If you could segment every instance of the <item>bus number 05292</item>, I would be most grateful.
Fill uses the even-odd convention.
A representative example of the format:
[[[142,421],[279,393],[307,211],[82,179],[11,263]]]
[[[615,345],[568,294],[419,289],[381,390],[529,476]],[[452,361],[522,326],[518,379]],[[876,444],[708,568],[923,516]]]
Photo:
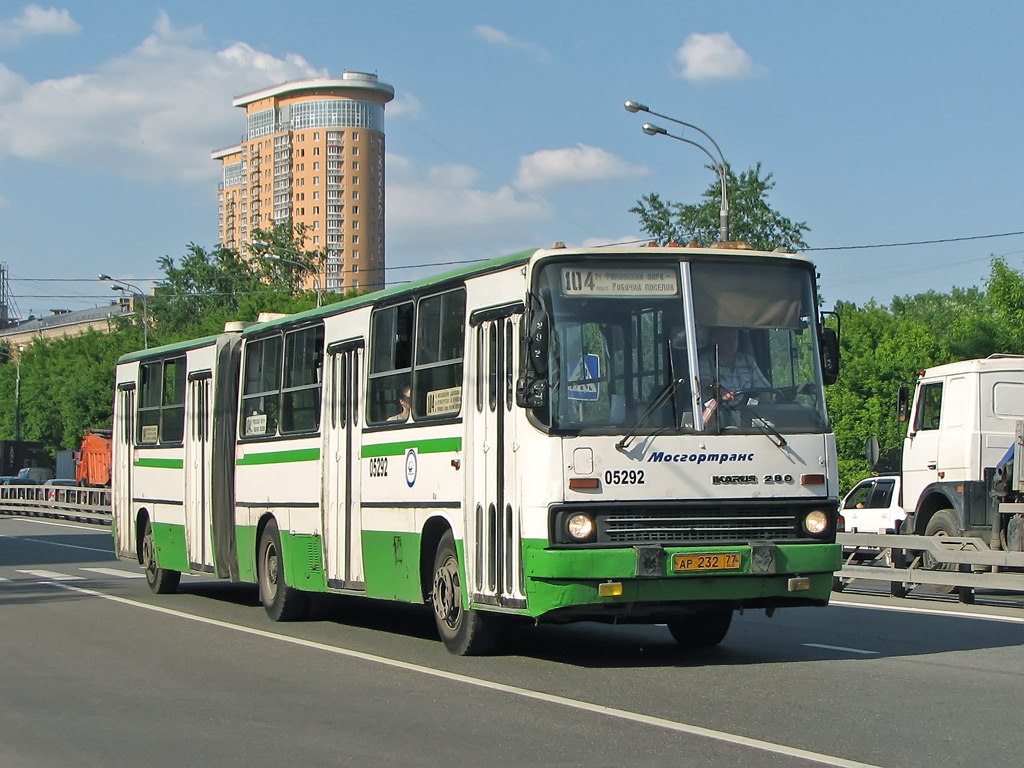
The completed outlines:
[[[629,485],[644,484],[644,470],[607,470],[604,475],[604,480],[607,485]]]

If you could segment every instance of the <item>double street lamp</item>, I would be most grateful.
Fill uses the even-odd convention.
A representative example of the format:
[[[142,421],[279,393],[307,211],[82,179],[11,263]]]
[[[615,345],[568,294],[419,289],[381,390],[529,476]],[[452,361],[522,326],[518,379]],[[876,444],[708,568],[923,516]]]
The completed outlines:
[[[710,135],[700,128],[692,124],[655,112],[645,105],[632,100],[626,100],[623,107],[630,113],[644,112],[670,121],[686,128],[691,128],[705,137],[711,143],[718,157],[701,144],[683,137],[681,130],[679,136],[669,132],[663,127],[650,123],[646,123],[641,127],[646,135],[663,135],[694,146],[704,152],[711,160],[712,166],[719,176],[721,189],[720,226],[720,240],[724,242],[729,241],[729,210],[727,188],[727,164],[723,154],[718,145]]]
[[[109,281],[115,283],[110,289],[138,297],[142,303],[142,324],[144,336],[144,348],[148,349],[148,316],[147,299],[145,293],[138,287],[128,282],[113,278],[110,276],[102,273],[98,275],[98,279],[102,281]]]

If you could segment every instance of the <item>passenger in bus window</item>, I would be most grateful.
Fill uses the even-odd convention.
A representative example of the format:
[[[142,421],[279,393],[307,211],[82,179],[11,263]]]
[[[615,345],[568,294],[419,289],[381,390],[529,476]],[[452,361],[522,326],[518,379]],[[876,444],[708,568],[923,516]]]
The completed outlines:
[[[760,369],[751,354],[739,348],[739,329],[734,327],[716,326],[710,329],[708,344],[700,356],[701,380],[708,386],[712,386],[716,375],[716,349],[717,351],[717,375],[719,392],[711,394],[724,402],[735,400],[735,393],[746,390],[771,388],[771,384]]]
[[[411,387],[407,385],[401,388],[398,398],[399,412],[388,418],[387,421],[406,421],[410,415],[411,397]]]

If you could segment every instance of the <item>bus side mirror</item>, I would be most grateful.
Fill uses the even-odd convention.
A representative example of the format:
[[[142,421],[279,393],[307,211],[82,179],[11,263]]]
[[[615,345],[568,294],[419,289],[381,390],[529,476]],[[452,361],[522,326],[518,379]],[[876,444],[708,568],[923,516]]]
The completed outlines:
[[[909,389],[905,386],[900,386],[898,390],[897,410],[898,420],[902,423],[907,422],[909,417]]]
[[[549,336],[549,320],[547,314],[542,311],[537,311],[530,315],[527,331],[527,353],[531,372],[540,377],[546,375],[548,367]]]
[[[821,357],[823,381],[825,385],[834,384],[838,378],[840,366],[840,351],[838,334],[831,328],[822,328],[821,335]]]
[[[516,391],[516,402],[519,407],[528,408],[541,408],[547,405],[548,385],[547,379],[549,347],[549,318],[545,312],[538,310],[529,314],[523,325],[523,356],[524,368],[517,382]]]

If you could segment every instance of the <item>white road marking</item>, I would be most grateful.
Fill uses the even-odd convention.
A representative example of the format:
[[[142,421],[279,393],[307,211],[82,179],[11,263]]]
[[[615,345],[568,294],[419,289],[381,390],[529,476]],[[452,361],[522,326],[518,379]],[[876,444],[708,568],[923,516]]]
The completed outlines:
[[[960,618],[977,619],[1007,623],[1024,624],[1024,617],[999,615],[974,612],[938,609],[901,605],[885,605],[854,602],[834,599],[830,599],[829,604],[840,607],[922,614],[941,616],[945,618]]]
[[[37,578],[58,581],[65,581],[84,580],[84,577],[46,570],[24,570],[18,569],[17,572],[37,577]]]
[[[9,580],[3,577],[0,577],[0,582],[5,582]]]
[[[832,650],[856,654],[869,655],[878,655],[878,651],[836,646],[814,643],[804,643],[804,647],[810,647],[828,650]]]
[[[137,571],[128,571],[120,569],[96,567],[84,567],[79,570],[128,579],[136,579],[145,578],[145,574]]]
[[[130,606],[229,630],[248,635],[277,641],[432,677],[613,718],[695,736],[775,754],[798,758],[811,762],[841,768],[879,768],[871,764],[847,759],[666,719],[486,680],[313,641],[278,634],[136,601],[80,587],[51,582],[52,586]]]

